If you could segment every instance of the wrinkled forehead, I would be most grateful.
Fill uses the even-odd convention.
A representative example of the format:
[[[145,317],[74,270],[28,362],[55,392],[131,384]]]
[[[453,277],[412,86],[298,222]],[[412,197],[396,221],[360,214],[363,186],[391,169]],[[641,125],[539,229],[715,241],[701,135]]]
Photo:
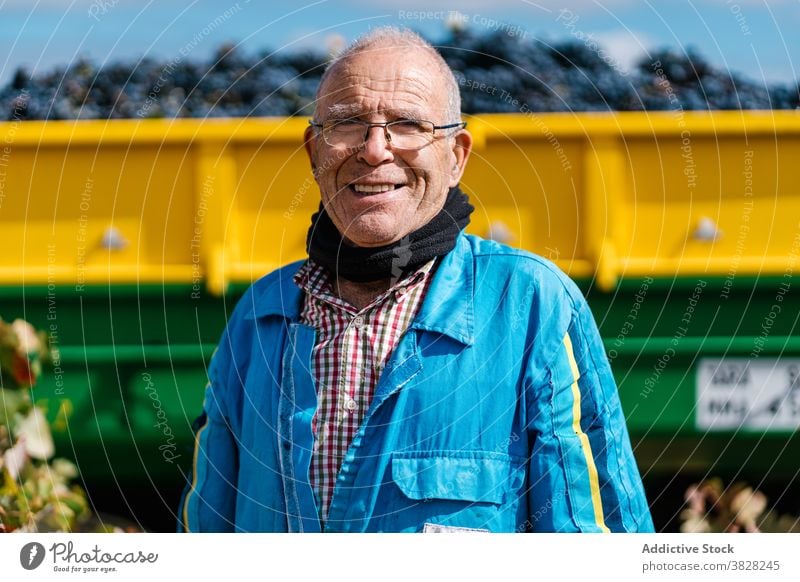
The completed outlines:
[[[446,88],[439,68],[431,56],[418,49],[395,50],[380,49],[357,54],[337,63],[320,90],[316,114],[323,119],[331,117],[347,117],[377,113],[393,116],[407,116],[414,113],[422,118],[439,119],[445,114],[447,102]]]

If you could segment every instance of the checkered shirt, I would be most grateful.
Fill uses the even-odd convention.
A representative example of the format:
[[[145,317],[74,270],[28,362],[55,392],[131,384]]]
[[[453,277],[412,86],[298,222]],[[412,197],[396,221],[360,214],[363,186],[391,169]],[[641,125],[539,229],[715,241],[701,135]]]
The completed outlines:
[[[367,412],[380,375],[402,335],[416,315],[431,281],[435,259],[396,283],[361,310],[335,295],[330,271],[309,259],[295,275],[295,283],[306,292],[301,320],[317,330],[317,340],[312,353],[312,372],[317,389],[318,408],[312,422],[314,437],[310,474],[310,481],[316,495],[322,523],[326,521],[336,479],[344,457]]]

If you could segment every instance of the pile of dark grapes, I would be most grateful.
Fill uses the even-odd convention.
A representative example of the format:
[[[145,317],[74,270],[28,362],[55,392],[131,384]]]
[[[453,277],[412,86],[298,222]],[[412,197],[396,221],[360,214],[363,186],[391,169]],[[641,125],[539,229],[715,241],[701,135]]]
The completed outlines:
[[[461,86],[464,113],[547,111],[594,111],[758,109],[796,109],[800,104],[797,81],[768,85],[713,66],[695,50],[660,49],[644,57],[633,70],[623,70],[596,46],[572,39],[551,44],[524,35],[510,36],[501,32],[480,35],[468,29],[454,32],[436,44],[454,71]],[[280,116],[310,115],[316,88],[328,57],[325,53],[305,50],[247,55],[230,45],[223,45],[207,63],[179,56],[162,62],[147,57],[136,62],[116,62],[99,68],[84,59],[31,77],[24,69],[18,69],[6,86],[0,88],[0,115],[6,119],[85,119]]]

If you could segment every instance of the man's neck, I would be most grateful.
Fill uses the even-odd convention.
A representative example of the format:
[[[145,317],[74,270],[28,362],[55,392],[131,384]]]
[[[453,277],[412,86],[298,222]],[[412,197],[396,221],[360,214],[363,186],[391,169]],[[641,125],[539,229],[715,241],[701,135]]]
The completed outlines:
[[[353,305],[356,309],[361,310],[389,288],[392,280],[389,278],[376,281],[364,282],[354,282],[343,278],[339,278],[334,286],[335,291],[338,296]]]

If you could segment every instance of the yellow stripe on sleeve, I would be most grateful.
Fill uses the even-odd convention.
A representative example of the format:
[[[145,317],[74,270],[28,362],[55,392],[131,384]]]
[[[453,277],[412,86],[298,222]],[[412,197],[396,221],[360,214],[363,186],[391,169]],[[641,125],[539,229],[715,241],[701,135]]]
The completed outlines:
[[[190,533],[188,519],[188,509],[190,497],[195,491],[197,483],[197,465],[199,453],[201,436],[208,426],[208,418],[206,418],[206,422],[197,432],[195,439],[195,447],[193,457],[192,469],[193,473],[192,482],[190,490],[188,491],[184,500],[183,513],[183,522],[185,531]]]
[[[583,431],[580,424],[581,418],[581,396],[578,384],[578,380],[580,375],[574,355],[573,346],[568,333],[566,333],[563,340],[572,373],[573,381],[571,388],[573,396],[573,430],[579,438],[586,461],[592,502],[596,524],[605,534],[610,531],[604,522],[604,517],[601,499],[598,474],[592,453],[588,436]]]

